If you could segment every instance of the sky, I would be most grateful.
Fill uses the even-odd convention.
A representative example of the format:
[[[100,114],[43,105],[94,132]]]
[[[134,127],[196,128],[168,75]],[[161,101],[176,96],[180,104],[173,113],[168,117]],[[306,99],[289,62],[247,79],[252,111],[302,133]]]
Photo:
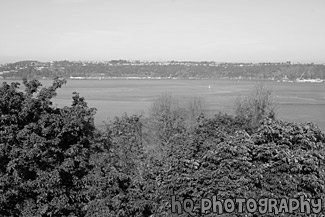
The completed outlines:
[[[325,63],[325,0],[319,0],[27,0],[0,0],[0,63],[12,62],[26,60],[50,61],[55,60],[73,60],[106,61],[114,59],[160,61],[176,60],[181,61],[251,62],[282,62]]]

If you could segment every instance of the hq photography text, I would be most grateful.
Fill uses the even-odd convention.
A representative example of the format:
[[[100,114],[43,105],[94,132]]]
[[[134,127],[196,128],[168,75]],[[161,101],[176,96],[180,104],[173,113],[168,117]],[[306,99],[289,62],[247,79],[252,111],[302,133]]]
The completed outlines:
[[[322,199],[306,199],[303,195],[298,198],[281,199],[269,198],[261,198],[258,200],[251,198],[248,199],[240,198],[222,200],[218,200],[216,196],[214,196],[211,198],[203,198],[199,201],[195,201],[190,198],[184,198],[183,200],[177,199],[174,194],[171,198],[171,212],[174,214],[181,214],[186,213],[192,216],[196,216],[198,213],[203,214],[211,214],[211,213],[219,215],[225,213],[257,213],[263,214],[272,213],[276,215],[283,213],[287,213],[322,214],[323,203]],[[320,216],[325,216],[323,215],[317,215]]]

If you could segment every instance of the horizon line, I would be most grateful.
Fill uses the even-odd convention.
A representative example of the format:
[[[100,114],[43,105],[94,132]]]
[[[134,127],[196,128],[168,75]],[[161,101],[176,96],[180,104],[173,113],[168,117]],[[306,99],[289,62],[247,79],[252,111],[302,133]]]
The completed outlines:
[[[126,61],[133,62],[137,61],[144,62],[192,62],[204,62],[223,63],[239,63],[249,64],[270,63],[277,63],[298,64],[310,64],[325,65],[325,60],[324,62],[302,61],[289,61],[291,60],[283,61],[225,61],[205,60],[177,60],[173,59],[169,60],[162,60],[134,59],[124,59],[118,58],[107,60],[72,60],[64,59],[64,58],[60,60],[50,60],[44,61],[32,59],[26,59],[15,61],[6,61],[2,63],[0,63],[0,65],[13,64],[21,62],[38,62],[42,63],[51,62],[60,62],[64,61],[73,62],[100,62],[121,61]]]

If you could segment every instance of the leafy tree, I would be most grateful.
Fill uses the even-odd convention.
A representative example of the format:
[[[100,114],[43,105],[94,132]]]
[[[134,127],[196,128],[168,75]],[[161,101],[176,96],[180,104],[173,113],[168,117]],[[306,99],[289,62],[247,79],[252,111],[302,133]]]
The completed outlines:
[[[108,147],[108,149],[104,148],[98,150],[91,155],[91,163],[94,167],[85,180],[87,187],[86,195],[89,201],[87,208],[87,212],[86,216],[118,216],[122,217],[133,216],[147,216],[151,215],[154,204],[154,180],[148,167],[145,163],[145,155],[142,143],[142,126],[141,117],[135,115],[127,116],[126,114],[121,117],[115,117],[115,119],[106,125],[106,129],[102,134],[102,138],[98,142],[103,144],[96,147]]]
[[[82,179],[91,168],[89,162],[90,147],[94,129],[94,119],[95,109],[87,107],[85,100],[76,93],[73,93],[72,105],[61,108],[53,108],[51,99],[56,96],[56,90],[61,87],[66,81],[55,78],[51,87],[40,89],[41,84],[38,80],[22,81],[26,88],[24,92],[19,90],[19,83],[8,84],[4,82],[0,89],[0,156],[1,162],[0,166],[1,192],[0,204],[1,214],[7,216],[82,216],[84,212],[82,210],[85,200],[80,193],[83,189]]]
[[[324,180],[325,176],[325,135],[313,124],[303,124],[289,123],[278,120],[266,119],[262,122],[258,130],[249,135],[238,127],[235,120],[230,121],[228,116],[220,116],[214,120],[200,119],[197,130],[188,141],[189,146],[183,146],[184,153],[193,153],[185,155],[171,166],[170,170],[164,172],[161,176],[160,183],[160,189],[162,201],[166,202],[160,214],[168,213],[160,216],[171,216],[171,196],[175,194],[177,199],[181,201],[186,198],[190,198],[198,202],[203,198],[210,198],[216,195],[218,199],[253,198],[257,200],[264,197],[280,199],[285,198],[298,198],[302,196],[309,198],[320,198],[324,200],[325,190]],[[286,214],[286,216],[310,216],[306,214],[297,212],[293,214]],[[279,216],[275,214],[264,214],[254,213],[255,216]],[[245,211],[241,214],[236,216],[245,216],[249,213]],[[201,216],[197,209],[193,211],[196,215]],[[324,203],[321,214],[324,214]],[[182,216],[189,216],[186,212]],[[221,126],[222,122],[227,125]]]

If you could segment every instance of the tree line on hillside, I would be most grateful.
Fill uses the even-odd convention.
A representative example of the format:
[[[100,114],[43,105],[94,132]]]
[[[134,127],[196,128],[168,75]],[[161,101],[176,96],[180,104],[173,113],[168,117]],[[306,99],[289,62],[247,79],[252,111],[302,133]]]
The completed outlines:
[[[14,78],[19,79],[24,78],[33,79],[60,77],[67,78],[72,77],[154,77],[175,78],[186,79],[190,78],[205,79],[237,78],[248,79],[260,79],[258,80],[269,79],[280,80],[286,77],[292,81],[302,76],[307,79],[309,78],[316,79],[316,78],[325,79],[325,65],[317,64],[238,64],[234,63],[214,64],[207,62],[182,63],[172,62],[168,64],[163,64],[156,62],[146,64],[136,63],[132,64],[128,62],[112,61],[105,63],[59,61],[48,63],[43,63],[32,61],[21,62],[3,65],[0,68],[0,72],[4,72],[1,76],[4,78]]]
[[[258,85],[252,95],[237,100],[235,116],[220,113],[210,118],[203,114],[202,101],[196,98],[186,102],[181,102],[166,93],[154,102],[147,117],[126,114],[109,121],[103,130],[96,129],[94,125],[95,108],[89,108],[85,99],[74,92],[71,105],[60,108],[53,107],[51,100],[56,94],[57,89],[64,85],[66,81],[55,78],[51,87],[43,88],[38,80],[22,80],[25,87],[24,92],[18,90],[20,84],[16,82],[9,84],[4,82],[0,88],[0,206],[1,216],[8,216],[77,217],[115,216],[123,217],[136,216],[140,217],[191,216],[187,213],[177,214],[171,213],[171,199],[174,194],[179,202],[189,197],[196,201],[214,196],[221,200],[229,198],[272,198],[276,199],[305,197],[325,199],[325,135],[318,127],[311,123],[299,124],[286,122],[276,119],[275,112],[270,91]],[[273,213],[259,214],[245,211],[241,213],[231,213],[231,216],[279,216]],[[297,210],[285,216],[311,216]],[[214,214],[204,215],[194,208],[192,212],[198,216],[213,216]],[[325,207],[323,203],[320,213],[325,214]]]

